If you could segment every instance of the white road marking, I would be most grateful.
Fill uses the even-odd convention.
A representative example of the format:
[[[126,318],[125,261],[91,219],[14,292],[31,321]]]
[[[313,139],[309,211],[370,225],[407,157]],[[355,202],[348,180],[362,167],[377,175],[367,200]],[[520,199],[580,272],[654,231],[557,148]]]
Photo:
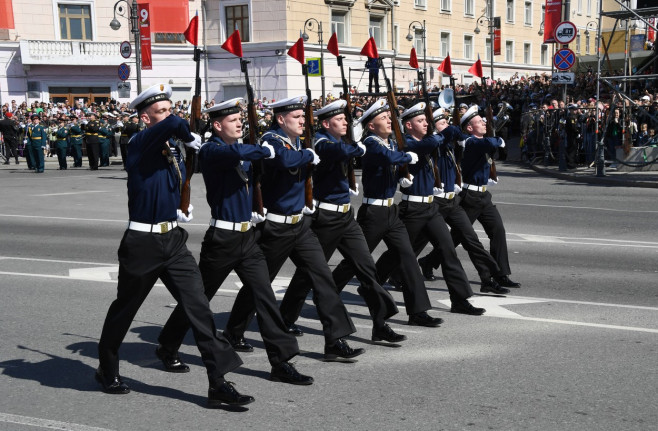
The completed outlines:
[[[97,191],[88,191],[72,192],[56,193],[40,194],[32,195],[30,196],[39,197],[59,196],[72,195],[84,194],[95,193],[107,193],[111,191],[99,190]]]
[[[118,266],[114,266],[96,267],[89,268],[85,268],[69,269],[69,276],[76,279],[83,280],[98,280],[102,281],[107,280],[113,280],[111,274],[118,274]]]
[[[523,317],[517,313],[510,311],[503,307],[506,305],[513,305],[546,302],[548,301],[527,298],[507,297],[485,296],[475,296],[468,299],[473,306],[487,309],[486,310],[486,316],[493,317],[501,317],[505,318],[514,317]],[[438,302],[449,308],[451,307],[451,302],[448,298],[447,300],[439,300]]]
[[[619,209],[608,208],[594,207],[574,206],[566,205],[542,204],[516,203],[495,201],[497,206],[498,204],[505,205],[529,206],[538,207],[560,208],[575,209],[580,209],[600,211],[620,212],[629,213],[637,213],[641,214],[650,213],[658,213],[658,211],[654,210],[641,210]]]
[[[11,423],[49,429],[52,429],[66,431],[113,431],[108,429],[95,427],[72,423],[32,417],[9,414],[0,412],[0,422]]]

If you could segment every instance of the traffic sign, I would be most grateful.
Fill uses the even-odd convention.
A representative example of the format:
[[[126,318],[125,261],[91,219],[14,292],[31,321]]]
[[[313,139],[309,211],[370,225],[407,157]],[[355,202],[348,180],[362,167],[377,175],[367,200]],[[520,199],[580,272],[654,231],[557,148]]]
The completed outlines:
[[[124,81],[128,79],[130,75],[130,67],[125,63],[123,63],[118,66],[118,76],[120,80]]]
[[[557,72],[552,74],[552,84],[573,85],[575,82],[575,73],[571,72]]]
[[[132,49],[131,45],[129,41],[123,41],[120,45],[120,53],[122,57],[126,59],[130,57],[132,53]]]
[[[322,74],[321,67],[321,63],[320,58],[309,58],[305,61],[307,62],[308,70],[308,76],[321,76]]]
[[[562,48],[556,52],[553,61],[554,66],[559,70],[564,71],[570,69],[574,65],[576,57],[574,52],[570,49],[566,48]]]
[[[554,37],[557,43],[565,45],[571,43],[575,39],[577,34],[577,30],[576,25],[569,21],[563,21],[556,26],[554,30]]]

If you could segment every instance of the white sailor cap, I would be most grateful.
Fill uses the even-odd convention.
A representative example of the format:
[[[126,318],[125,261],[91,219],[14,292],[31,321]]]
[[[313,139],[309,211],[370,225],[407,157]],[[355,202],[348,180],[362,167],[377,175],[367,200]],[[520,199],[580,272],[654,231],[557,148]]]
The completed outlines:
[[[388,111],[389,109],[388,103],[386,98],[380,98],[371,105],[364,113],[359,119],[359,121],[363,126],[373,119],[378,115],[383,112]]]
[[[477,105],[473,105],[463,114],[460,121],[460,125],[462,128],[466,126],[470,120],[474,118],[475,116],[479,115],[479,109]]]
[[[204,110],[201,112],[209,114],[209,118],[216,118],[221,117],[240,112],[241,108],[240,104],[243,102],[243,98],[238,97],[218,104]]]
[[[568,105],[568,109],[577,109],[580,107],[576,104],[573,103]]]
[[[315,111],[313,115],[317,116],[320,121],[330,118],[337,115],[344,114],[345,110],[345,106],[347,105],[347,101],[343,99],[339,99]]]
[[[645,95],[641,97],[641,100],[645,101],[649,101],[651,98],[647,95]]]
[[[167,84],[157,84],[152,86],[138,95],[130,104],[130,108],[140,111],[150,105],[159,101],[170,100],[172,93],[172,88]]]
[[[468,105],[465,103],[460,103],[459,107],[460,109],[465,108],[469,109],[468,108]]]
[[[423,115],[425,110],[426,104],[425,102],[420,102],[405,110],[401,115],[401,120],[404,121],[408,120],[414,117],[421,115]]]
[[[266,105],[273,110],[274,114],[287,112],[302,109],[304,109],[306,104],[307,99],[307,95],[302,95],[293,97],[280,100],[273,103]]]
[[[449,115],[448,114],[444,108],[439,108],[433,111],[433,119],[435,122],[440,120],[443,119],[447,119]]]

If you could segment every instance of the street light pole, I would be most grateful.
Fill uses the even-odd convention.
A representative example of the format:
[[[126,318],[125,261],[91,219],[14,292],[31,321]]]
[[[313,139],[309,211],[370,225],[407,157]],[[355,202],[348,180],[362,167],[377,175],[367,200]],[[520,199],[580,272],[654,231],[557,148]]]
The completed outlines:
[[[421,25],[422,32],[421,39],[423,46],[423,76],[426,77],[427,68],[426,59],[426,23],[424,19],[422,24],[418,21],[412,21],[409,25],[408,30],[408,34],[405,38],[409,41],[413,41],[415,34],[413,35],[411,34],[411,30],[413,27],[415,33],[415,28],[416,28],[415,24]]]
[[[121,24],[116,17],[117,15],[128,18],[130,27],[130,32],[133,33],[135,43],[136,69],[137,92],[139,95],[142,91],[141,78],[141,56],[140,33],[138,22],[138,9],[137,0],[133,0],[132,4],[128,4],[128,0],[118,0],[114,5],[113,9],[114,13],[114,17],[109,26],[114,30],[120,30]],[[129,16],[124,12],[123,7],[118,5],[123,1],[129,9]]]
[[[314,18],[310,18],[305,21],[304,26],[305,31],[302,37],[306,41],[310,38],[306,32],[306,28],[310,31],[315,31],[319,35],[320,54],[321,58],[320,59],[321,85],[322,97],[321,95],[322,104],[325,105],[325,76],[323,54],[323,37],[322,22]],[[313,30],[314,22],[317,26],[317,31]]]
[[[476,27],[474,30],[474,34],[479,34],[480,30],[479,25],[482,25],[484,21],[488,21],[488,25],[490,40],[490,77],[493,82],[494,78],[494,52],[495,22],[495,18],[493,15],[493,9],[492,5],[489,0],[487,3],[489,15],[487,17],[487,10],[477,19],[476,23]]]

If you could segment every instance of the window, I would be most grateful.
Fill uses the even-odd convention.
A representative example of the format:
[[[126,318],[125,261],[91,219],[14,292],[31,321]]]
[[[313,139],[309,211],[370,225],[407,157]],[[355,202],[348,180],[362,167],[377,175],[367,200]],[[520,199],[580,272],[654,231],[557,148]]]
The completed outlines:
[[[583,0],[577,0],[577,6],[576,10],[577,14],[582,15],[582,12]]]
[[[414,46],[418,55],[422,54],[424,50],[423,41],[423,32],[422,28],[415,28],[414,31]]]
[[[540,59],[541,65],[546,66],[548,65],[548,45],[542,43],[541,48]]]
[[[464,3],[464,14],[467,16],[474,17],[474,0],[465,0]]]
[[[588,34],[586,34],[586,39],[585,46],[586,54],[589,54],[590,52],[590,35]]]
[[[506,41],[505,46],[505,61],[509,63],[515,62],[514,61],[514,54],[513,41]]]
[[[440,7],[440,11],[443,12],[450,12],[451,10],[451,0],[441,0]]]
[[[531,64],[532,59],[531,56],[531,44],[529,43],[524,43],[524,64]]]
[[[578,55],[581,51],[581,36],[582,35],[578,34],[576,36],[576,53],[578,53]]]
[[[445,57],[449,54],[450,50],[450,33],[445,32],[441,32],[440,35],[440,41],[441,45],[440,52],[440,56]]]
[[[384,21],[383,17],[371,16],[370,15],[369,26],[370,33],[374,39],[378,48],[384,48],[382,36],[384,33],[383,29]]]
[[[527,25],[532,25],[532,2],[528,1],[527,0],[524,4],[524,24]]]
[[[472,59],[473,57],[473,36],[467,35],[465,35],[463,41],[464,39],[463,47],[464,53],[463,57],[465,58],[463,59]]]
[[[231,35],[236,28],[239,30],[242,42],[249,42],[249,35],[250,31],[249,26],[249,20],[248,5],[244,5],[226,6],[225,9],[227,38]]]
[[[487,17],[489,17],[493,15],[490,8],[492,6],[491,3],[494,0],[485,0],[485,12],[484,12]]]
[[[92,31],[90,5],[58,4],[59,14],[61,39],[65,40],[92,40]]]
[[[592,12],[592,0],[587,0],[587,8],[586,13],[588,17],[591,16]]]
[[[490,61],[491,59],[491,48],[492,50],[491,43],[491,38],[489,37],[488,36],[485,40],[485,49],[484,58],[486,61]]]
[[[425,9],[427,8],[426,1],[427,0],[414,0],[414,6],[417,8]]]
[[[507,0],[506,3],[506,21],[511,23],[514,22],[514,0]]]
[[[332,34],[336,33],[338,43],[343,44],[348,43],[348,37],[347,32],[348,28],[348,22],[347,11],[335,10],[331,10],[331,30]]]

